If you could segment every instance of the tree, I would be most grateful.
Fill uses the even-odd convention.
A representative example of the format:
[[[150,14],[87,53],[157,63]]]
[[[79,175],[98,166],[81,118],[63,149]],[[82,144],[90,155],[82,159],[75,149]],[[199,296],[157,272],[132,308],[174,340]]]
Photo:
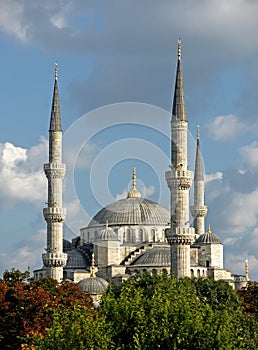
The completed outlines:
[[[210,280],[185,278],[178,281],[167,276],[151,275],[146,274],[142,276],[138,275],[122,284],[120,288],[111,285],[103,299],[101,307],[99,311],[117,349],[213,349],[247,349],[244,335],[243,324],[242,306],[232,288],[222,281],[217,282]]]
[[[25,275],[21,271],[13,270],[4,274],[4,280],[0,280],[0,287],[2,287],[0,293],[0,321],[1,325],[0,332],[0,349],[18,349],[26,340],[30,334],[44,336],[47,332],[47,328],[51,327],[54,315],[61,307],[69,313],[76,305],[80,305],[80,309],[87,309],[90,313],[94,314],[93,303],[91,297],[83,292],[76,284],[65,282],[59,285],[55,280],[48,278],[30,283],[24,283]]]

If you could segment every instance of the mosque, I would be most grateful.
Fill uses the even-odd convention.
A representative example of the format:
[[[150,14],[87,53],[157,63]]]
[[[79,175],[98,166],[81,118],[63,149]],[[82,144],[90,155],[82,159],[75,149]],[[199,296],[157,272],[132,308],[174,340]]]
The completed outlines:
[[[63,239],[63,224],[66,214],[66,209],[62,207],[62,181],[65,175],[65,166],[62,162],[62,133],[58,87],[58,69],[56,65],[54,87],[49,132],[49,162],[43,166],[48,182],[48,196],[47,207],[43,209],[43,214],[47,224],[47,245],[45,251],[42,255],[43,267],[34,271],[34,280],[49,276],[59,281],[65,279],[79,284],[84,291],[89,291],[94,297],[100,295],[110,282],[121,283],[126,279],[137,272],[144,272],[173,273],[178,279],[185,276],[192,277],[210,277],[216,280],[222,279],[228,282],[233,288],[238,289],[245,285],[248,279],[248,267],[246,263],[246,276],[235,275],[230,271],[223,268],[223,245],[220,239],[209,227],[205,229],[205,219],[208,209],[204,201],[204,180],[203,167],[200,146],[200,135],[198,131],[197,136],[196,157],[194,173],[188,168],[187,153],[187,141],[188,125],[185,104],[181,60],[181,42],[178,40],[178,58],[171,121],[171,167],[165,174],[170,194],[170,211],[158,204],[142,197],[137,189],[136,168],[133,169],[132,188],[128,193],[127,197],[114,202],[101,209],[92,219],[88,225],[80,229],[80,236],[70,242]],[[189,191],[192,184],[194,189],[194,203],[190,207],[189,198]],[[193,225],[190,226],[190,211],[193,218]]]

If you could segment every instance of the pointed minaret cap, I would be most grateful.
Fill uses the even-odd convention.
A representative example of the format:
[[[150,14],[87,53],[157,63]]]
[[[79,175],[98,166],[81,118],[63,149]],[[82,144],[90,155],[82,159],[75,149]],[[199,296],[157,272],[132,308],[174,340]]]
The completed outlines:
[[[197,143],[196,154],[195,171],[194,176],[194,180],[199,180],[204,181],[203,168],[201,152],[200,147],[200,128],[198,124],[197,127]]]
[[[62,131],[61,121],[60,110],[60,105],[58,89],[58,65],[59,64],[55,63],[55,79],[53,97],[52,102],[51,117],[50,122],[50,126],[49,131]]]
[[[128,193],[127,198],[141,198],[141,193],[137,190],[136,185],[136,169],[134,166],[133,170],[132,183],[132,190],[129,192]]]
[[[90,271],[91,269],[90,277],[96,277],[95,272],[95,267],[94,256],[95,256],[93,251],[92,256],[92,262],[91,267]]]
[[[184,96],[183,79],[182,75],[181,60],[181,41],[179,38],[178,43],[178,59],[176,77],[175,87],[172,111],[172,115],[176,117],[178,120],[182,121],[186,121],[186,112]]]

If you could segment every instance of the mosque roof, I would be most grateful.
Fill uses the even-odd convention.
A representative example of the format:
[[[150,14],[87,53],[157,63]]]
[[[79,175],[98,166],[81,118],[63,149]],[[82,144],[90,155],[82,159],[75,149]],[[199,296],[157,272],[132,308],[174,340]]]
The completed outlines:
[[[141,198],[141,193],[137,190],[136,185],[136,168],[133,168],[132,185],[132,190],[128,193],[127,198],[122,199],[114,202],[101,209],[93,218],[87,227],[97,227],[101,225],[105,225],[108,220],[109,225],[160,225],[165,226],[169,224],[170,218],[170,214],[168,210],[153,201]]]
[[[146,225],[150,224],[155,225],[168,225],[170,218],[170,214],[168,210],[153,201],[141,198],[126,198],[114,202],[101,209],[93,218],[90,223],[88,227],[92,227],[102,225],[104,225],[108,219],[109,225]]]
[[[195,243],[200,244],[222,244],[221,240],[220,239],[215,233],[211,232],[210,226],[209,224],[208,230],[207,232],[200,235],[198,239],[197,239]]]
[[[99,238],[101,240],[113,240],[117,241],[118,239],[117,235],[111,227],[108,227],[108,221],[106,221],[106,225],[104,229],[100,231]]]
[[[66,253],[68,255],[67,262],[64,268],[67,269],[67,268],[74,269],[84,269],[89,267],[90,266],[90,262],[88,261],[87,260],[83,253],[75,249],[71,249],[73,250],[67,250]]]
[[[170,247],[163,247],[161,248],[156,248],[149,250],[141,255],[132,262],[131,265],[152,266],[169,266],[171,265],[170,256]]]
[[[108,282],[105,280],[99,277],[94,277],[96,276],[92,277],[89,277],[82,280],[78,283],[78,284],[83,291],[86,292],[87,292],[93,295],[97,295],[101,294],[105,291],[108,286]]]

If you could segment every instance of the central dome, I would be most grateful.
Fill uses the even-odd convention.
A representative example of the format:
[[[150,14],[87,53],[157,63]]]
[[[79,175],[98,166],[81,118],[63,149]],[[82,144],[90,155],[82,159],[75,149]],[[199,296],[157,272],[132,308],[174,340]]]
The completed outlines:
[[[162,225],[167,226],[170,220],[170,214],[168,210],[153,201],[141,198],[129,198],[122,199],[114,202],[101,209],[93,218],[87,227],[93,227],[103,225],[108,221],[109,225]]]

